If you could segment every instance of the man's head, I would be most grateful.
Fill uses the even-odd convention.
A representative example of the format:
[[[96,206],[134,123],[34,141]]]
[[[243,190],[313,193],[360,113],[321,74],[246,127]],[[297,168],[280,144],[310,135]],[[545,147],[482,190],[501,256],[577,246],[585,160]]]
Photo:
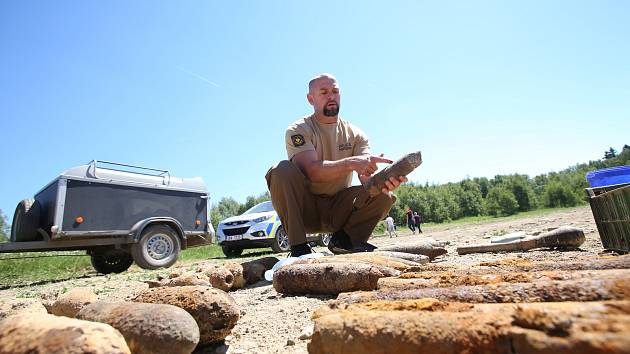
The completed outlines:
[[[340,107],[340,98],[339,87],[336,78],[329,74],[324,73],[316,76],[309,81],[309,91],[307,95],[308,102],[313,106],[316,116],[337,117]]]

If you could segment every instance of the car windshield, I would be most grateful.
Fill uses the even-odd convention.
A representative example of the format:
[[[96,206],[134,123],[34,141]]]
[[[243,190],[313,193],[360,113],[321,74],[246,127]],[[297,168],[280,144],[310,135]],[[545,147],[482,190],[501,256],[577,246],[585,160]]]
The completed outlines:
[[[273,206],[271,201],[267,201],[258,204],[249,209],[242,214],[250,214],[263,212],[267,212],[274,211]]]

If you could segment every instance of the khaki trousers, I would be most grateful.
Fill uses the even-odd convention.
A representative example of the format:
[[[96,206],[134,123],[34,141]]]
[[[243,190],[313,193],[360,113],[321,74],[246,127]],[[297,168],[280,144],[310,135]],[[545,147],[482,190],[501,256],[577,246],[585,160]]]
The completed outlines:
[[[382,193],[371,198],[363,186],[354,186],[343,190],[332,196],[318,195],[312,194],[309,190],[310,182],[295,164],[287,160],[283,160],[267,172],[266,179],[271,195],[272,203],[279,216],[287,234],[291,245],[306,243],[306,233],[335,232],[343,229],[349,236],[354,247],[367,241],[378,222],[384,218],[397,198],[392,193],[386,194]]]

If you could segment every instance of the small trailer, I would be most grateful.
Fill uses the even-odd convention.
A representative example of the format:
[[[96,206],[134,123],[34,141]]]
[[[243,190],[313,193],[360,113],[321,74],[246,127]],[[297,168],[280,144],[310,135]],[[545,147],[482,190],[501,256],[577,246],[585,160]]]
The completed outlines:
[[[149,269],[169,267],[175,263],[181,249],[211,243],[213,231],[208,219],[208,190],[201,178],[173,178],[168,171],[99,160],[93,160],[87,164],[71,168],[64,172],[35,194],[34,199],[23,200],[17,205],[12,224],[10,242],[0,244],[0,252],[30,252],[72,250],[86,250],[90,256],[93,267],[100,273],[119,273],[128,269],[134,261],[140,268]]]

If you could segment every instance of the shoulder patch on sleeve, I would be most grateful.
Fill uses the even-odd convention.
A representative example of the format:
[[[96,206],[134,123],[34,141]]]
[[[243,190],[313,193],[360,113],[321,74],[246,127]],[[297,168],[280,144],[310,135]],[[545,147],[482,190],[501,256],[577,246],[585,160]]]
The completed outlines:
[[[305,141],[303,135],[299,134],[295,134],[297,135],[291,135],[291,140],[294,146],[297,147],[301,146],[305,144]]]

